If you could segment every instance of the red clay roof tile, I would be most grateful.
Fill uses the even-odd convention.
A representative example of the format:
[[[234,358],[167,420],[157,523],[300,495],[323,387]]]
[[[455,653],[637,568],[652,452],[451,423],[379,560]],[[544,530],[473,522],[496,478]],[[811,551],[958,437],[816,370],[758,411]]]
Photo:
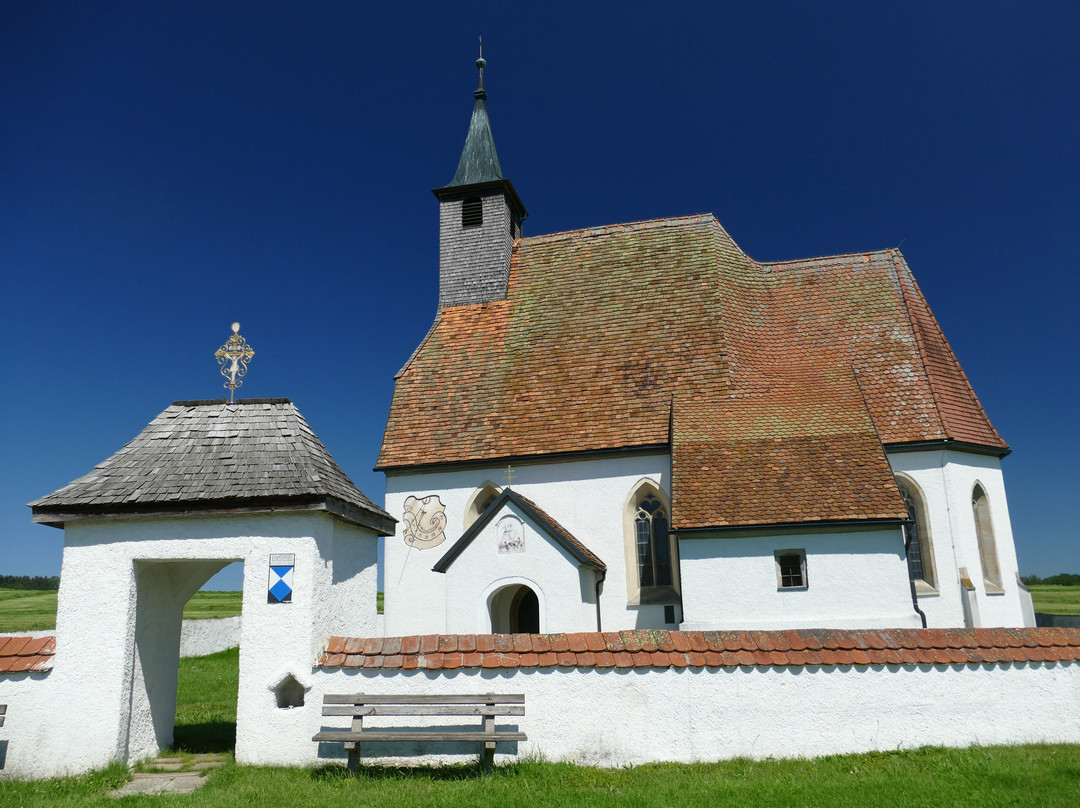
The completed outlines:
[[[38,638],[26,636],[0,636],[0,673],[46,672],[52,669],[55,650],[55,637],[50,635]]]
[[[780,631],[670,632],[664,631],[594,632],[548,635],[428,635],[405,638],[366,639],[331,637],[317,664],[321,667],[408,668],[423,667],[431,669],[545,667],[733,667],[737,666],[796,667],[889,665],[1054,663],[1080,661],[1080,629],[952,629],[836,630],[806,629]],[[53,639],[14,642],[0,637],[0,671],[49,669],[55,644]],[[468,652],[435,650],[457,646],[481,649]],[[335,653],[332,649],[360,649],[354,654]],[[522,651],[526,648],[551,647],[549,651]],[[388,647],[401,653],[383,654]]]

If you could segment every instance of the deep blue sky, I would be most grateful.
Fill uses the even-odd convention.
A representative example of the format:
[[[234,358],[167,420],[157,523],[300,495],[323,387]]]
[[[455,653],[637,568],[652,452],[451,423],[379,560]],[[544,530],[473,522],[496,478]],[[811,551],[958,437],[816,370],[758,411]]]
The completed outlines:
[[[0,465],[0,573],[51,575],[60,570],[62,532],[31,524],[26,502],[64,485],[122,446],[172,400],[223,396],[214,354],[236,319],[256,352],[242,396],[291,396],[354,482],[379,502],[385,485],[375,463],[392,390],[392,378],[433,320],[437,290],[437,205],[429,190],[450,181],[467,129],[475,83],[476,36],[484,35],[489,108],[502,165],[530,211],[526,234],[713,211],[743,249],[761,261],[901,247],[991,418],[1015,451],[1003,462],[1022,573],[1080,572],[1076,325],[1080,244],[1080,6],[1075,3],[799,3],[573,4],[409,3],[396,12],[384,4],[209,1],[0,4],[0,231],[3,461]]]

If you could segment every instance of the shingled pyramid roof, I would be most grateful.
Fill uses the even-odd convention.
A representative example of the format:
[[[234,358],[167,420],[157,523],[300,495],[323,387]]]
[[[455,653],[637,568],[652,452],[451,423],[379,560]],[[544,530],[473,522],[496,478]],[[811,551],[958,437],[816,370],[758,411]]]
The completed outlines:
[[[378,467],[385,470],[618,450],[672,451],[673,526],[683,529],[792,522],[907,518],[882,446],[956,445],[1001,455],[1009,450],[987,418],[898,249],[789,262],[760,263],[746,256],[711,214],[595,228],[516,240],[505,301],[444,308],[425,340],[398,377]]]
[[[31,503],[34,521],[61,526],[65,521],[93,516],[145,515],[170,513],[247,512],[271,509],[323,509],[380,532],[393,533],[395,520],[360,491],[342,471],[290,399],[250,399],[229,403],[224,400],[174,402],[124,447],[83,476],[56,491]]]

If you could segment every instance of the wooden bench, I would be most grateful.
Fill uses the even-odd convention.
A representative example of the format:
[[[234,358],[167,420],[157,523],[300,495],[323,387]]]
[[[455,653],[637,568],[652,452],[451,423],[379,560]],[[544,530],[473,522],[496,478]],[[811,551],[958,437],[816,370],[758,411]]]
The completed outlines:
[[[318,742],[343,742],[349,751],[348,768],[355,771],[359,765],[362,742],[451,742],[474,741],[483,743],[482,762],[486,773],[492,768],[496,743],[502,741],[522,741],[528,739],[524,732],[496,728],[495,716],[524,716],[524,694],[430,695],[373,695],[359,694],[324,695],[322,716],[350,716],[353,722],[350,729],[319,731],[312,740]],[[477,716],[482,719],[480,728],[474,731],[454,726],[431,726],[421,729],[414,727],[363,727],[364,717],[384,717],[388,716],[424,717],[461,716]]]

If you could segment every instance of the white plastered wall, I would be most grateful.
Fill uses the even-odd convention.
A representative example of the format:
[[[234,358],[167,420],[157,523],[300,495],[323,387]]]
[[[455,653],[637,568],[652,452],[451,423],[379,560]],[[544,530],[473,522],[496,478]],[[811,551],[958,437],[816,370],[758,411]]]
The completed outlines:
[[[44,776],[83,772],[118,760],[133,761],[152,754],[171,741],[182,607],[191,594],[218,569],[233,561],[244,561],[244,574],[236,758],[244,762],[268,732],[284,731],[298,721],[298,711],[278,709],[273,687],[289,674],[310,687],[312,662],[331,634],[370,635],[375,630],[376,534],[320,512],[280,512],[268,514],[68,522],[57,612],[57,646],[52,673],[38,681],[27,678],[8,703],[12,716],[0,736],[9,740],[4,776]],[[267,603],[270,554],[294,554],[293,601],[284,605]],[[0,695],[15,691],[10,677],[0,677]]]
[[[928,627],[955,627],[965,625],[958,569],[966,568],[976,591],[978,621],[981,626],[1021,626],[1025,624],[1021,590],[1017,581],[1018,565],[1000,460],[994,456],[948,450],[893,453],[888,456],[892,469],[914,481],[924,496],[934,559],[936,593],[922,591],[919,596],[919,607],[927,615]],[[1003,592],[988,594],[983,576],[971,499],[975,483],[981,484],[988,498]]]
[[[511,503],[506,503],[455,559],[445,574],[446,624],[448,633],[490,633],[492,629],[489,601],[502,587],[523,584],[536,591],[540,604],[540,633],[579,631],[586,625],[596,630],[595,572],[579,566],[580,562],[550,538],[525,514]],[[500,552],[499,543],[501,526],[507,517],[517,520],[523,529],[523,548],[517,552]]]
[[[597,669],[473,669],[448,672],[340,670],[316,671],[303,729],[267,738],[259,753],[262,764],[308,764],[345,759],[342,744],[315,744],[310,739],[320,728],[346,728],[348,718],[321,718],[316,702],[326,693],[416,694],[525,693],[525,716],[498,719],[498,726],[516,726],[528,734],[529,741],[498,746],[501,761],[534,755],[592,765],[621,766],[656,761],[706,761],[737,757],[801,757],[935,745],[951,745],[1080,742],[1080,663],[1031,663],[1010,665],[924,665],[800,668],[741,667],[730,669],[675,668]],[[364,757],[427,753],[476,755],[476,744],[420,746],[404,744],[373,746],[364,747]],[[457,725],[476,725],[469,719],[445,719]]]
[[[774,629],[818,627],[845,628],[919,627],[921,622],[913,608],[903,551],[903,540],[900,528],[843,532],[764,535],[739,537],[679,539],[682,569],[684,630],[721,629]],[[805,550],[807,581],[806,589],[779,590],[774,551]]]
[[[664,606],[628,606],[625,570],[623,507],[631,492],[642,479],[649,479],[670,492],[670,458],[665,452],[612,458],[514,466],[512,490],[529,498],[604,561],[608,569],[600,598],[603,630],[642,628],[676,628],[664,623]],[[420,551],[403,543],[401,521],[398,525],[398,535],[385,539],[385,634],[395,636],[451,631],[446,612],[448,577],[431,569],[464,532],[465,511],[471,497],[484,483],[504,484],[505,465],[415,474],[388,474],[385,508],[400,520],[407,496],[439,495],[447,517],[446,541],[435,547]],[[558,629],[569,631],[596,630],[595,606],[581,610],[582,624]],[[494,581],[477,581],[483,590]]]

